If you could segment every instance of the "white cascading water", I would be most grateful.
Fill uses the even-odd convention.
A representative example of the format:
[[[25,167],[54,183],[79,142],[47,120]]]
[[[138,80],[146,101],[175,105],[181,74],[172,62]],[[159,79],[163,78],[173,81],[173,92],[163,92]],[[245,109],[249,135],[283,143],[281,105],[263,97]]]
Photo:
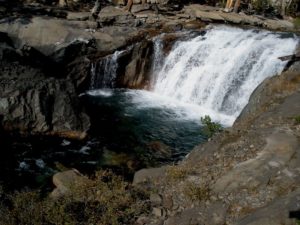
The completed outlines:
[[[217,26],[208,30],[206,34],[187,41],[177,42],[169,54],[164,60],[164,64],[160,70],[154,77],[156,77],[153,92],[162,97],[166,97],[185,104],[198,106],[198,111],[203,111],[202,114],[209,114],[212,118],[217,120],[225,125],[231,125],[248,102],[251,94],[254,90],[262,81],[268,77],[280,74],[283,70],[287,62],[280,61],[278,57],[294,54],[293,53],[299,41],[295,36],[277,33],[265,31],[249,30],[224,26]],[[162,53],[157,53],[156,59],[161,57]],[[155,60],[161,63],[161,59]]]
[[[119,56],[125,51],[116,51],[111,55],[107,56],[99,61],[95,63],[92,63],[91,68],[91,82],[90,89],[103,88],[114,88],[117,74],[118,64],[118,60]]]

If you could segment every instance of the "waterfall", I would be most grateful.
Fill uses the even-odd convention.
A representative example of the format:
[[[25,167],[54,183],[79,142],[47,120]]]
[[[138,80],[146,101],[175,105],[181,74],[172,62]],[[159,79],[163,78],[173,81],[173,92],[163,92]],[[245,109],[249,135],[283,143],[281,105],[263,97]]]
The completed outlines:
[[[109,55],[103,58],[99,61],[91,64],[91,82],[90,89],[105,88],[114,88],[117,75],[118,65],[118,60],[119,56],[125,51],[116,51],[111,55]]]
[[[152,71],[152,76],[151,85],[149,86],[154,86],[157,78],[156,75],[160,73],[159,72],[161,69],[163,65],[164,59],[164,55],[162,50],[163,48],[163,43],[162,39],[164,35],[165,34],[161,34],[153,39],[153,54]]]
[[[211,116],[217,115],[219,121],[229,125],[233,123],[236,118],[248,102],[251,94],[254,90],[262,81],[268,77],[280,74],[287,63],[278,59],[278,57],[293,54],[299,40],[294,35],[258,30],[247,30],[223,26],[215,26],[210,29],[203,35],[191,39],[187,41],[178,41],[165,59],[160,71],[155,76],[154,93],[163,97],[168,97],[179,102],[196,105],[213,114]],[[155,63],[161,63],[161,60],[156,60]],[[156,53],[158,56],[162,53]]]

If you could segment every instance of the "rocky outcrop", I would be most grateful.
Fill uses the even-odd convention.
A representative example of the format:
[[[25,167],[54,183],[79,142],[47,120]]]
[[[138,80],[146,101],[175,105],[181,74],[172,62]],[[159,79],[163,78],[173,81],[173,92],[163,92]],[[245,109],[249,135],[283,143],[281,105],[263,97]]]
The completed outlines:
[[[85,137],[90,126],[89,118],[84,111],[78,95],[89,87],[90,78],[89,76],[91,59],[111,53],[117,49],[122,48],[144,36],[135,28],[114,26],[101,28],[96,31],[98,22],[78,20],[66,20],[39,16],[30,18],[26,17],[11,20],[3,19],[0,24],[0,53],[1,61],[0,90],[0,106],[1,124],[5,130],[13,131],[28,135],[35,134],[57,135],[65,137],[81,139]]]
[[[66,79],[56,79],[62,75],[51,73],[59,72],[59,70],[51,69],[51,67],[59,66],[49,58],[37,50],[31,47],[25,46],[21,49],[15,49],[13,41],[5,33],[1,33],[0,54],[1,58],[0,93],[0,105],[1,125],[5,130],[18,132],[26,135],[31,134],[41,134],[54,135],[72,138],[81,139],[85,137],[89,128],[90,124],[88,116],[83,112],[81,104],[77,96],[76,90],[72,80]]]
[[[214,7],[210,7],[194,4],[196,5],[191,5],[185,6],[184,10],[184,14],[188,15],[192,18],[196,18],[202,21],[206,22],[225,23],[256,26],[261,27],[272,30],[291,31],[296,29],[292,22],[284,20],[272,19],[267,19],[262,17],[242,14],[230,13],[226,13],[219,9]]]

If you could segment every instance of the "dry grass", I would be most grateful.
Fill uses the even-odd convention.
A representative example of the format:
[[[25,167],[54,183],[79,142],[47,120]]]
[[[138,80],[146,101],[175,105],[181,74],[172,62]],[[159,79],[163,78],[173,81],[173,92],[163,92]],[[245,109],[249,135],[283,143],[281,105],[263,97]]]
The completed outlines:
[[[190,167],[191,166],[182,165],[179,165],[175,166],[169,166],[166,171],[167,180],[172,182],[181,181],[179,180],[184,180],[186,177],[194,172],[194,168]]]
[[[106,171],[101,171],[93,179],[87,178],[75,184],[69,194],[55,200],[48,197],[42,198],[38,192],[32,191],[17,192],[13,194],[2,195],[0,203],[0,224],[7,225],[18,225],[22,224],[39,225],[47,224],[68,225],[81,225],[85,224],[106,225],[133,224],[136,218],[141,214],[149,210],[149,206],[147,201],[148,195],[143,191],[136,189],[126,182],[120,177]]]
[[[271,88],[271,94],[274,94],[291,93],[298,89],[300,85],[300,74],[296,73],[289,72],[287,73],[288,72],[284,73],[281,76],[277,77],[276,78],[272,83]]]
[[[187,182],[185,185],[183,192],[191,201],[199,202],[209,200],[211,196],[211,189],[209,185],[210,184],[196,184],[191,182]]]
[[[294,117],[295,125],[300,125],[300,115]]]

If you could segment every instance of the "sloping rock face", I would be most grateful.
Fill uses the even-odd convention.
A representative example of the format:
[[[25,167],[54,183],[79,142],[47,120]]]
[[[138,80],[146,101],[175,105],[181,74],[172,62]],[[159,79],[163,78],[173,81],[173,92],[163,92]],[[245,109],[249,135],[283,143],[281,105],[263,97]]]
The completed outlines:
[[[162,204],[153,204],[153,208],[157,208],[165,213],[149,215],[146,224],[219,224],[255,225],[262,224],[267,225],[296,224],[295,219],[289,217],[300,210],[300,129],[299,117],[300,113],[300,78],[299,65],[294,64],[290,69],[279,76],[268,78],[252,95],[249,105],[237,121],[234,126],[215,136],[206,143],[195,148],[180,165],[160,169],[160,176],[156,179],[151,170],[136,173],[135,185],[141,185],[152,186],[162,198]]]

